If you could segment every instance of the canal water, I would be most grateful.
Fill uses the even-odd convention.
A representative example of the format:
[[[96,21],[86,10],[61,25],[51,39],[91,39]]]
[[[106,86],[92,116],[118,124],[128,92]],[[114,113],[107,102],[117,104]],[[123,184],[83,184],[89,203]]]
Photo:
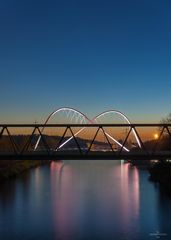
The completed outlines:
[[[94,240],[98,239],[135,240],[171,239],[171,198],[165,194],[160,190],[159,186],[148,180],[149,176],[147,170],[139,169],[121,161],[98,161],[75,161],[53,162],[48,166],[41,166],[31,170],[14,179],[1,183],[0,188],[0,240],[13,240],[17,239],[28,240],[40,239],[59,240]]]

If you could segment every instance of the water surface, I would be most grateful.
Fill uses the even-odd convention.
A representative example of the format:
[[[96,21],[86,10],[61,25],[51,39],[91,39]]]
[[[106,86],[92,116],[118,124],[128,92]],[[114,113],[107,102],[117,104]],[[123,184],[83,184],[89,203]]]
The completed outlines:
[[[24,240],[35,239],[66,240],[99,239],[110,240],[114,239],[121,240],[129,239],[133,240],[164,239],[171,239],[171,227],[170,223],[171,209],[171,200],[167,195],[162,194],[158,186],[148,180],[148,172],[117,161],[96,161],[76,161],[52,162],[50,166],[41,166],[31,170],[14,179],[7,181],[0,185],[0,239],[5,240],[12,239],[20,239]]]

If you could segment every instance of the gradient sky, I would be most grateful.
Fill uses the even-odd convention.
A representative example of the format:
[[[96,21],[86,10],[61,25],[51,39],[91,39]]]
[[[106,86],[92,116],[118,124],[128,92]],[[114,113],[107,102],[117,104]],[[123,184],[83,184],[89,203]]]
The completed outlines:
[[[31,123],[35,121],[43,122],[49,113],[59,107],[68,106],[79,109],[90,117],[108,109],[116,109],[123,112],[134,122],[157,122],[171,111],[171,0],[165,0],[110,0],[33,0],[0,0],[0,122],[27,122]]]

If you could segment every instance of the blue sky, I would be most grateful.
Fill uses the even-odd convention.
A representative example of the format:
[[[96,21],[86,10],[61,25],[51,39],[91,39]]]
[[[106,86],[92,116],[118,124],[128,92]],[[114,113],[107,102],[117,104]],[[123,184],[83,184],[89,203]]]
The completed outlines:
[[[1,86],[0,103],[0,122],[43,122],[49,113],[59,107],[68,106],[77,108],[91,117],[107,109],[116,109],[122,111],[134,122],[157,122],[171,111],[171,25],[171,2],[167,0],[144,0],[140,1],[114,0],[60,0],[1,0],[0,5],[0,82]]]

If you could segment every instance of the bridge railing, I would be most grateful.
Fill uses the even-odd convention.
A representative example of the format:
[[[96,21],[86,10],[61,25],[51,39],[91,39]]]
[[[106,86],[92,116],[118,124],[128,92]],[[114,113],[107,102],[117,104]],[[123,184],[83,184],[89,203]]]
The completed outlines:
[[[149,124],[45,124],[0,124],[0,159],[25,159],[29,158],[36,159],[43,158],[47,159],[78,158],[88,158],[95,157],[99,158],[120,159],[171,159],[171,124],[154,124]]]

